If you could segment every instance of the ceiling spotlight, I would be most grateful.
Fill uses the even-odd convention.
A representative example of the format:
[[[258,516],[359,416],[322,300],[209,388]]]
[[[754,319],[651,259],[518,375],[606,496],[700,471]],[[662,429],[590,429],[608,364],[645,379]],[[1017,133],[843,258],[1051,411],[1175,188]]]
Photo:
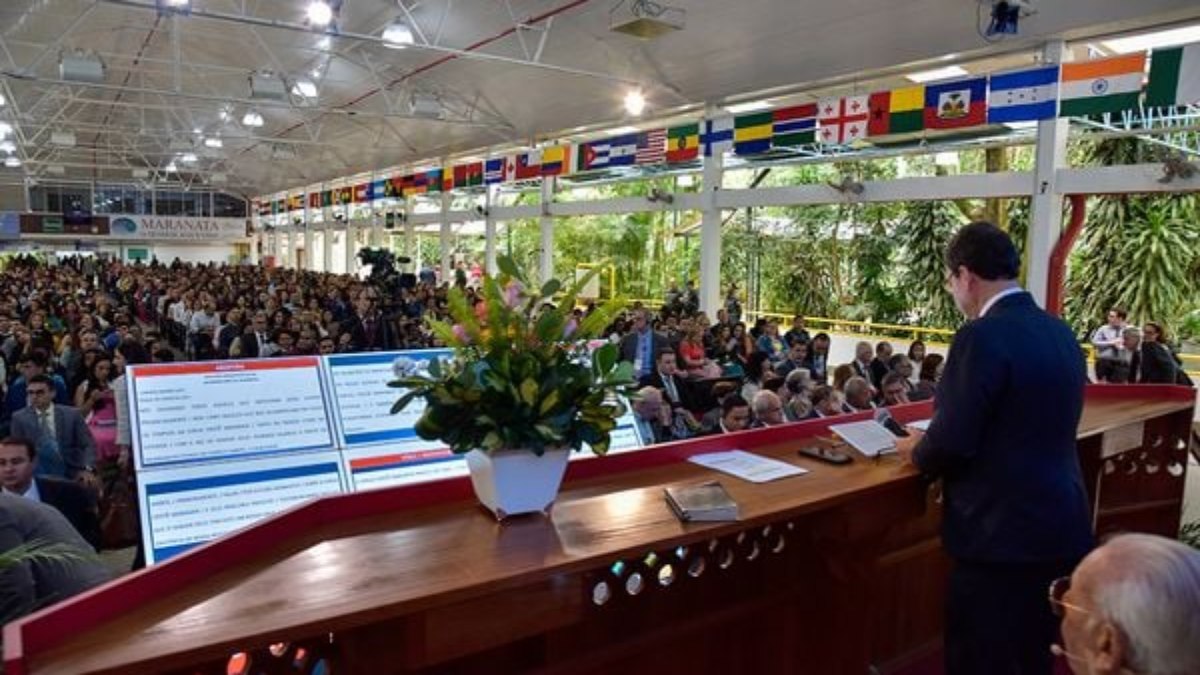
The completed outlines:
[[[171,173],[175,173],[179,170],[176,164],[172,159],[164,168],[165,171]]]
[[[0,106],[4,106],[6,103],[6,99],[2,93],[0,93]]]
[[[309,5],[307,9],[307,18],[310,24],[315,27],[324,27],[329,25],[333,18],[333,11],[329,4],[323,0],[313,0]]]
[[[631,90],[624,96],[624,106],[627,113],[633,116],[639,116],[644,112],[646,105],[646,101],[644,96],[640,90]]]
[[[8,156],[4,161],[4,166],[8,168],[19,168],[22,164],[20,159],[14,156]]]
[[[185,14],[191,13],[191,0],[156,0],[156,5],[160,13],[169,12],[175,12]]]
[[[193,153],[189,152],[190,153],[185,153],[180,156],[180,161],[190,164],[198,161],[197,155]]]
[[[242,125],[249,127],[260,127],[264,126],[264,119],[261,114],[253,110],[248,110],[242,118]]]
[[[0,142],[0,152],[3,152],[11,154],[16,152],[16,147],[13,141],[5,140]]]
[[[300,78],[295,81],[292,88],[292,92],[297,95],[309,99],[317,99],[318,91],[316,83],[309,79],[305,78]]]
[[[223,148],[223,141],[219,138],[213,137],[209,137],[204,140],[204,145],[209,148]]]
[[[13,131],[12,126],[8,123],[0,120],[0,139],[4,138]]]
[[[219,116],[220,120],[224,122],[230,119],[231,115],[230,111],[224,108],[219,111]]]
[[[385,47],[396,49],[401,49],[414,43],[413,33],[410,27],[403,21],[398,19],[385,28],[382,34],[382,38]]]
[[[318,41],[317,45],[318,49],[324,50],[328,50],[331,46],[332,42],[330,36],[324,36]]]
[[[194,127],[193,129],[193,133],[197,135],[201,135],[203,131],[202,128],[198,127]]]

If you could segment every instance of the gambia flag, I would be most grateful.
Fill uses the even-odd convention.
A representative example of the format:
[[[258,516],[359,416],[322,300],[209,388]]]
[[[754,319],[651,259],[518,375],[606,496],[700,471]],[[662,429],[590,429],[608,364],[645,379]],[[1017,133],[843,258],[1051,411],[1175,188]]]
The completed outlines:
[[[773,147],[793,147],[815,143],[817,108],[815,102],[773,110],[772,115],[772,138],[771,142]]]
[[[868,101],[870,113],[868,125],[868,136],[878,136],[916,132],[924,129],[925,87],[920,85],[871,94]]]
[[[1151,67],[1146,99],[1147,106],[1158,107],[1183,106],[1200,103],[1200,43],[1170,49],[1157,49],[1152,52]]]
[[[666,159],[668,163],[676,163],[696,160],[699,155],[699,124],[691,124],[667,129],[667,142]]]
[[[1137,109],[1145,67],[1145,53],[1137,53],[1117,57],[1061,64],[1060,116],[1087,116]]]

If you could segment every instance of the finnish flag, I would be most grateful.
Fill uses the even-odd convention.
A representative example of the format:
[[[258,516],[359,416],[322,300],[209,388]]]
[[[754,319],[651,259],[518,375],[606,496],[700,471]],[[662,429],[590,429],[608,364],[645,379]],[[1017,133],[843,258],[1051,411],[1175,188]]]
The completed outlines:
[[[1055,64],[1032,69],[991,75],[989,80],[988,123],[994,124],[1041,120],[1056,117],[1058,110],[1059,66]]]

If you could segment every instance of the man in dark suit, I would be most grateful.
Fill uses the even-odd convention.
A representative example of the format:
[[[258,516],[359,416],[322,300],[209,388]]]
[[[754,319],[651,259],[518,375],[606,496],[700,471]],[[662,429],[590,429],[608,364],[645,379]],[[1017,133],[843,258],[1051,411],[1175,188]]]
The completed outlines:
[[[43,546],[52,545],[72,549],[75,554],[70,559],[36,558],[0,569],[0,619],[7,621],[22,616],[40,608],[63,600],[109,580],[112,575],[98,557],[88,555],[90,547],[75,530],[61,513],[51,506],[13,495],[0,492],[0,551],[7,551],[24,546]]]
[[[11,436],[32,441],[41,458],[39,472],[44,475],[80,481],[93,488],[98,487],[93,467],[95,460],[95,442],[79,411],[72,407],[55,404],[52,398],[54,389],[50,379],[45,374],[32,377],[27,387],[31,405],[16,412],[12,417]]]
[[[879,341],[875,347],[875,357],[870,362],[870,376],[869,380],[873,387],[878,391],[882,386],[882,380],[891,370],[889,362],[893,355],[893,347],[888,341]]]
[[[255,358],[271,356],[276,350],[269,333],[267,316],[265,312],[258,312],[252,318],[250,324],[242,334],[237,338],[239,345],[237,352],[240,358]]]
[[[646,386],[639,389],[637,398],[632,405],[639,434],[646,445],[668,442],[672,440],[672,432],[670,426],[672,419],[670,406],[664,404],[662,393],[654,387]]]
[[[660,390],[671,407],[687,406],[685,382],[678,374],[678,371],[675,353],[669,349],[662,349],[655,358],[655,370],[639,380],[639,386],[649,386]]]
[[[5,492],[51,505],[61,512],[85,540],[98,550],[100,543],[100,528],[95,494],[77,483],[49,477],[35,477],[37,457],[34,445],[27,440],[11,437],[0,440],[0,487]]]
[[[648,309],[637,309],[634,314],[633,330],[622,338],[620,345],[620,360],[632,363],[634,367],[634,375],[640,379],[653,371],[656,356],[664,349],[669,348],[668,341],[666,336],[653,330],[650,325]]]
[[[343,327],[344,331],[350,333],[352,340],[359,351],[378,351],[387,348],[385,344],[385,329],[383,317],[373,306],[373,302],[370,298],[360,297],[356,302],[356,312]]]
[[[1051,580],[1069,573],[1093,545],[1089,507],[1077,456],[1076,433],[1082,410],[1085,373],[1079,347],[1068,325],[1037,307],[1032,297],[1017,285],[1020,258],[1009,236],[990,223],[976,222],[961,229],[951,241],[946,252],[947,286],[967,320],[955,336],[941,381],[934,416],[926,433],[898,439],[898,453],[928,476],[944,480],[943,546],[954,561],[948,591],[945,642],[947,675],[1046,674],[1053,672],[1049,646],[1056,638],[1056,623],[1045,598]]]
[[[808,352],[803,365],[810,373],[813,381],[820,384],[826,384],[828,377],[828,358],[831,342],[830,336],[825,333],[817,333],[809,344]]]

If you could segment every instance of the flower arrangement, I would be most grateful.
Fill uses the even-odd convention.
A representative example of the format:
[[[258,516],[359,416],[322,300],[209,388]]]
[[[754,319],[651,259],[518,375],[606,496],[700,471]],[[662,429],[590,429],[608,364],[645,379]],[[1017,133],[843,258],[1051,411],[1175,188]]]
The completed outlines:
[[[618,417],[625,412],[616,395],[634,384],[632,364],[618,362],[617,346],[607,342],[589,353],[587,341],[599,337],[622,307],[617,301],[606,303],[578,322],[573,314],[577,295],[593,275],[585,276],[555,299],[564,286],[557,280],[548,280],[537,290],[509,256],[498,259],[500,275],[483,279],[481,299],[472,306],[462,288],[452,288],[447,299],[451,321],[429,320],[430,329],[455,352],[451,359],[430,361],[426,373],[413,360],[402,357],[393,365],[396,378],[388,386],[408,390],[393,404],[393,415],[420,398],[427,406],[414,428],[422,439],[443,441],[456,453],[527,449],[540,456],[549,448],[580,449],[585,442],[596,454],[605,455]]]

